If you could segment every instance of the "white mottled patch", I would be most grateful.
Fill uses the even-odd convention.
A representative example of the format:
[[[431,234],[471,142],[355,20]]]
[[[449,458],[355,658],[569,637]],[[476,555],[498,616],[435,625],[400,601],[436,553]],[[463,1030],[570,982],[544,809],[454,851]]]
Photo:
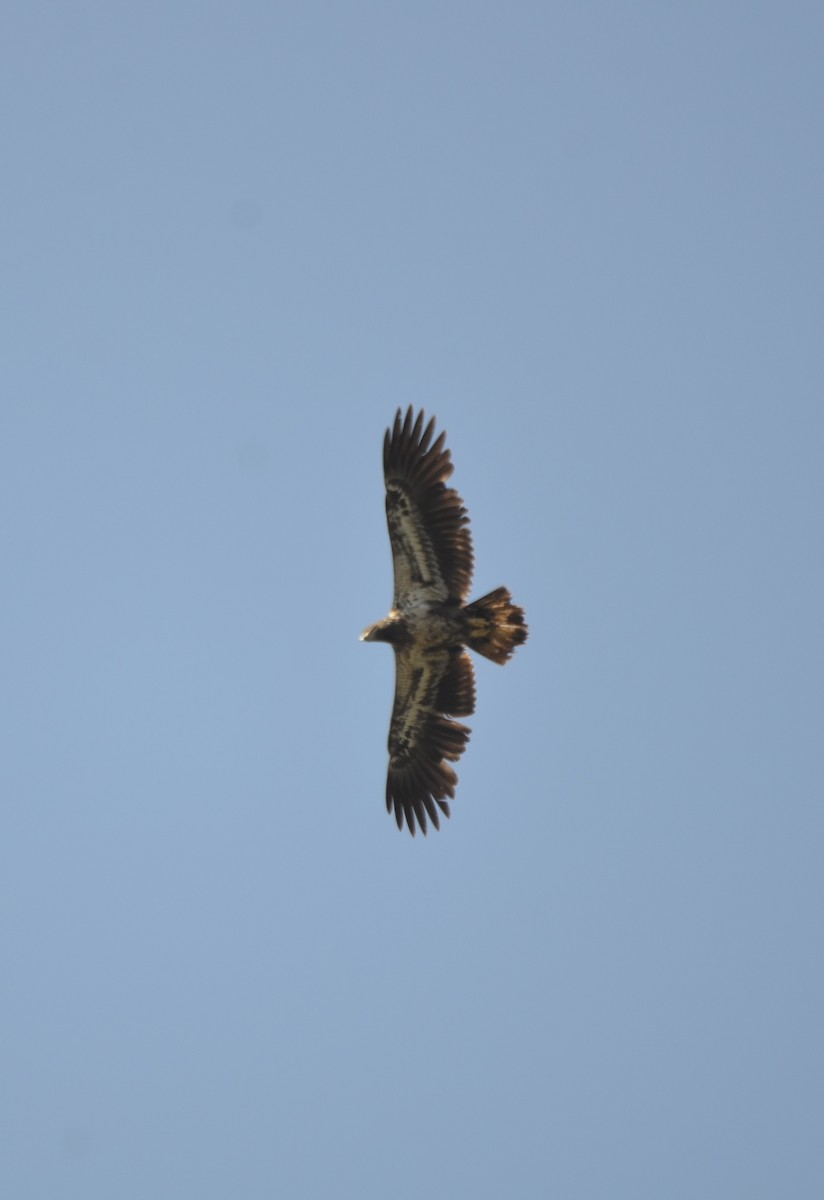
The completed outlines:
[[[432,542],[428,536],[420,513],[402,488],[390,485],[387,489],[387,518],[393,554],[395,589],[394,605],[406,612],[446,600],[448,596],[448,588],[440,570]]]

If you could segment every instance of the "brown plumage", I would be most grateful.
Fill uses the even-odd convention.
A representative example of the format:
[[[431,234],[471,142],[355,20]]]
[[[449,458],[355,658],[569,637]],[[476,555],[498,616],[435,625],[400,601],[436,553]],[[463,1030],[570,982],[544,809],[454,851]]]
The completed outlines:
[[[383,452],[387,518],[394,566],[394,601],[389,616],[363,631],[362,640],[392,643],[396,661],[396,690],[388,740],[389,764],[386,793],[387,811],[394,811],[399,829],[405,823],[414,837],[417,824],[426,835],[428,818],[439,829],[439,814],[451,815],[448,800],[454,798],[457,776],[451,765],[464,752],[471,730],[453,718],[471,715],[475,705],[474,669],[465,646],[503,665],[528,635],[523,610],[514,604],[507,589],[502,587],[467,605],[473,570],[473,553],[468,516],[460,495],[445,483],[454,470],[443,431],[433,443],[435,418],[424,427],[424,411],[414,415],[411,405],[403,419],[399,409],[392,428],[386,431]]]

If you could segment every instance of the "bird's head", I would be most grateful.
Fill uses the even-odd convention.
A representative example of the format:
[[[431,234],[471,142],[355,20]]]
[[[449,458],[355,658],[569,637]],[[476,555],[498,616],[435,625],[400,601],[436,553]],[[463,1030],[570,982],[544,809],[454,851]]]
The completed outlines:
[[[389,616],[364,629],[360,636],[360,640],[366,642],[384,642],[396,645],[404,641],[409,635],[403,618],[397,615],[390,614]]]

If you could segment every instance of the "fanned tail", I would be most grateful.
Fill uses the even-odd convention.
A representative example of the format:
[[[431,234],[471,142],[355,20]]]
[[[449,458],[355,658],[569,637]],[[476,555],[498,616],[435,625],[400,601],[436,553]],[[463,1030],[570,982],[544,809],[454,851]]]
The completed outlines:
[[[470,648],[497,663],[504,664],[510,659],[516,647],[526,641],[528,632],[523,609],[514,604],[508,588],[500,587],[466,607],[467,637]]]

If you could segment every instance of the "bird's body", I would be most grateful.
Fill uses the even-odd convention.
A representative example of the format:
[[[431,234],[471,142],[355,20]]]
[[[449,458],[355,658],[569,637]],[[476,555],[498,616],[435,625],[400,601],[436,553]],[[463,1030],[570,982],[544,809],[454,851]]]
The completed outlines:
[[[527,636],[523,610],[513,604],[508,589],[500,588],[469,605],[465,603],[472,577],[473,554],[466,510],[458,493],[444,483],[454,470],[443,432],[433,444],[434,417],[424,429],[424,412],[415,416],[410,406],[403,420],[400,409],[383,443],[387,519],[392,549],[395,582],[393,607],[388,616],[365,630],[361,640],[386,642],[394,646],[396,662],[396,690],[388,744],[390,758],[386,793],[387,809],[394,812],[400,829],[405,821],[413,836],[418,824],[425,835],[428,818],[439,829],[439,813],[450,816],[448,798],[453,798],[457,777],[449,762],[460,758],[471,731],[453,718],[472,714],[475,701],[474,668],[464,648],[469,647],[498,663],[505,663]]]

